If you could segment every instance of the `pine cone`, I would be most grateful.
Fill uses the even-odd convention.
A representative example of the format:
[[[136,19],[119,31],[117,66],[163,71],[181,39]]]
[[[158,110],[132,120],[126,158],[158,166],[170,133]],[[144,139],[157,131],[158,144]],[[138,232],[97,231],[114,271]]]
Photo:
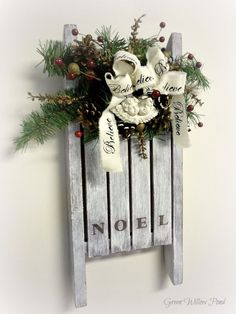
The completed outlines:
[[[100,118],[102,113],[101,112],[96,106],[93,102],[87,101],[86,100],[78,110],[77,109],[78,115],[78,121],[85,129],[89,129],[90,131],[94,131],[98,129],[98,124],[99,118]]]
[[[135,133],[136,126],[132,124],[126,123],[125,123],[121,120],[117,118],[117,125],[119,133],[122,137],[122,138],[126,139],[128,138]]]
[[[159,111],[158,115],[153,119],[149,122],[148,123],[148,127],[152,129],[154,129],[160,131],[168,131],[171,127],[171,113],[169,109],[164,109],[160,108]]]
[[[84,40],[82,41],[76,41],[77,44],[73,45],[71,49],[71,53],[74,62],[87,62],[85,61],[89,58],[94,60],[99,59],[101,53],[100,52],[96,47],[95,43],[91,40],[87,40],[86,37],[82,39]]]

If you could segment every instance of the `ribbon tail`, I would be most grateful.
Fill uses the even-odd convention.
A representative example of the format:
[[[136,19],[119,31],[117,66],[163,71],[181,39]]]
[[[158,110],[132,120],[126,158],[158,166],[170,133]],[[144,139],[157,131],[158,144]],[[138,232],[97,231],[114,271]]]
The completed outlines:
[[[100,147],[102,166],[105,171],[110,172],[122,172],[122,163],[120,153],[120,143],[118,130],[114,114],[110,110],[110,109],[120,103],[124,99],[113,96],[109,106],[107,108],[103,113],[99,121],[99,133]]]
[[[170,109],[171,109],[172,127],[173,133],[173,137],[175,144],[180,146],[183,147],[189,147],[190,145],[189,135],[187,129],[187,116],[185,106],[185,99],[183,95],[177,95],[172,97]]]

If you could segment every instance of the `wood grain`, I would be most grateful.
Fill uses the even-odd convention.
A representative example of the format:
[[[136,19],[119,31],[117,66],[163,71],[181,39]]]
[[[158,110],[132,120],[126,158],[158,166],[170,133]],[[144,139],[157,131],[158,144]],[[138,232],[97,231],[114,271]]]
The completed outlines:
[[[108,206],[107,183],[107,179],[106,172],[102,169],[101,164],[100,155],[99,140],[94,140],[85,144],[84,148],[86,183],[86,194],[88,233],[88,256],[91,257],[109,255],[108,223],[109,225],[108,216]]]
[[[126,139],[120,143],[120,147],[123,165],[123,172],[119,173],[109,173],[110,178],[109,182],[110,186],[109,188],[110,192],[110,214],[111,236],[111,252],[114,253],[126,251],[130,251],[131,246],[130,237],[130,206],[129,183],[129,171],[128,148],[128,143]]]
[[[153,220],[154,245],[166,245],[172,243],[172,228],[171,211],[172,211],[171,196],[171,138],[170,134],[159,136],[153,139],[152,159],[153,157],[153,175],[152,173],[153,181],[153,214],[154,222]]]
[[[65,135],[66,145],[67,171],[68,203],[69,211],[68,209],[69,218],[70,232],[71,242],[70,240],[71,248],[71,257],[72,273],[74,293],[74,298],[76,307],[81,307],[87,305],[86,286],[85,252],[84,231],[83,199],[82,173],[81,156],[81,145],[79,140],[74,136],[74,132],[79,128],[79,124],[71,123],[68,127]],[[72,43],[73,37],[70,31],[77,26],[72,24],[64,26],[64,44]],[[64,80],[64,88],[69,88],[74,87],[70,81]]]
[[[132,218],[132,249],[136,250],[137,249],[147,248],[152,246],[151,221],[151,202],[150,179],[150,159],[142,159],[138,154],[138,144],[136,138],[131,138],[131,156],[130,160],[131,166],[131,190]],[[149,156],[149,141],[146,143],[147,153]]]
[[[178,147],[174,144],[172,139],[172,206],[172,227],[173,229],[172,244],[164,247],[165,261],[168,273],[173,284],[177,285],[182,283],[183,279],[183,155],[182,148]],[[182,37],[180,33],[172,33],[167,45],[167,49],[171,51],[174,59],[182,54]]]

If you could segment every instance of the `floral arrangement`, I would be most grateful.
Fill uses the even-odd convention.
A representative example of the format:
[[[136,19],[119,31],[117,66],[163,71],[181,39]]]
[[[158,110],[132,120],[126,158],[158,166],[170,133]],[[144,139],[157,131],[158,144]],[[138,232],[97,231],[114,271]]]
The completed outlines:
[[[164,21],[159,24],[160,28],[156,35],[146,38],[138,38],[138,32],[144,15],[135,20],[131,28],[131,33],[128,39],[122,38],[119,33],[114,33],[110,27],[103,27],[96,31],[96,38],[89,34],[84,35],[76,28],[72,29],[73,43],[65,45],[61,42],[51,40],[39,45],[38,52],[43,57],[44,71],[50,76],[60,76],[74,82],[73,88],[63,90],[55,95],[47,94],[34,95],[29,92],[29,97],[40,102],[40,109],[34,111],[26,117],[22,124],[21,132],[15,140],[16,150],[25,149],[31,141],[41,145],[60,130],[65,128],[70,122],[79,122],[81,127],[75,132],[75,136],[82,139],[85,143],[99,137],[104,168],[108,171],[119,171],[121,167],[119,160],[119,141],[133,136],[137,137],[140,157],[147,158],[145,146],[145,141],[172,131],[176,143],[184,147],[189,145],[188,134],[192,126],[203,127],[197,108],[203,104],[198,95],[200,91],[209,88],[209,81],[202,72],[202,63],[197,60],[193,54],[188,52],[176,58],[172,56],[170,51],[162,46],[165,41],[164,36],[159,36],[166,25]]]

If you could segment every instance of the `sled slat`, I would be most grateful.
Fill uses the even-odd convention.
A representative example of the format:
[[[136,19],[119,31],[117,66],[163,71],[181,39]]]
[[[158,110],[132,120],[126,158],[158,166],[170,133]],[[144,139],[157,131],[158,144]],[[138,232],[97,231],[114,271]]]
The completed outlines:
[[[137,139],[131,139],[131,188],[132,220],[132,247],[134,250],[138,249],[147,248],[152,245],[151,222],[151,203],[150,180],[150,161],[145,159],[140,158],[138,151],[138,146]],[[149,153],[149,141],[146,144],[148,158],[150,158]]]
[[[153,214],[154,222],[153,220],[154,245],[166,245],[171,243],[172,238],[172,234],[171,229],[172,229],[171,220],[171,158],[171,139],[170,134],[166,134],[168,135],[163,135],[159,138],[155,137],[153,140],[153,200]]]
[[[107,181],[107,177],[106,172],[102,169],[101,165],[99,143],[96,139],[84,145],[84,162],[86,182],[86,201],[87,217],[88,239],[88,257],[100,256],[109,255],[108,223],[108,200]]]
[[[173,284],[177,285],[182,283],[183,279],[183,153],[182,149],[174,144],[172,139],[172,206],[172,227],[173,229],[172,244],[164,247],[165,258],[167,270],[169,274],[171,280]],[[172,52],[173,59],[182,55],[182,37],[180,33],[172,33],[167,45],[167,49]]]
[[[121,142],[121,153],[123,165],[123,172],[119,173],[109,173],[110,193],[110,213],[111,235],[111,252],[113,253],[125,251],[130,251],[131,244],[130,241],[130,211],[129,188],[129,171],[128,148],[128,141],[126,140]]]
[[[68,127],[66,133],[66,146],[67,168],[67,187],[69,214],[69,220],[71,240],[71,259],[73,278],[74,298],[76,307],[81,307],[87,305],[86,286],[86,279],[85,258],[86,250],[85,252],[84,231],[84,223],[83,200],[83,189],[81,177],[82,177],[81,150],[81,142],[74,136],[74,132],[79,129],[79,125],[75,123],[71,123]],[[65,25],[64,30],[64,43],[67,44],[72,42],[74,36],[71,34],[71,30],[77,26],[75,25]],[[64,80],[64,88],[71,88],[75,86],[70,81]]]

